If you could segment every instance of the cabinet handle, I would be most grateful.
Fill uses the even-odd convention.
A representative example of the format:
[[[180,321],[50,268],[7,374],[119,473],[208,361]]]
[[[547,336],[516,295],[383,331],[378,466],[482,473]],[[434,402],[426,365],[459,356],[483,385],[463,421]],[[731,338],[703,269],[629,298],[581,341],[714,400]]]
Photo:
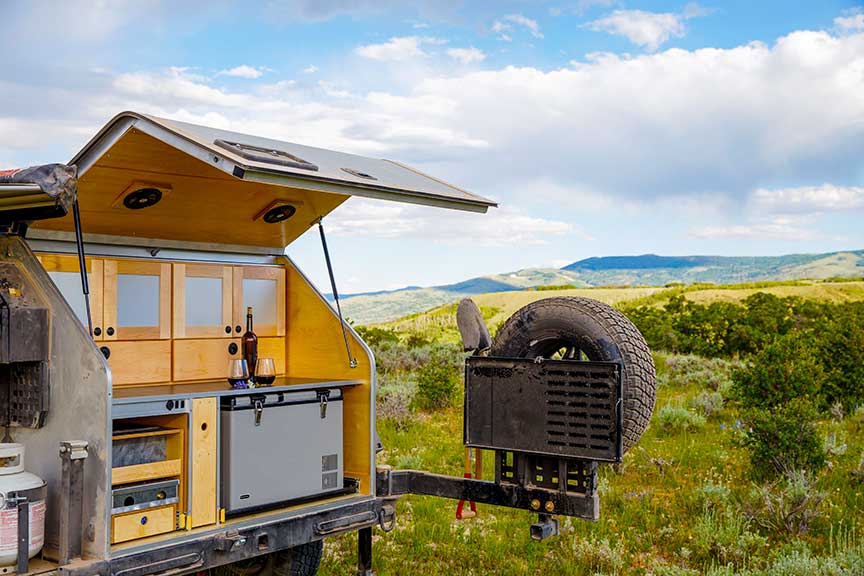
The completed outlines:
[[[105,358],[108,359],[110,358],[111,352],[110,348],[107,346],[103,346],[99,348]]]
[[[228,347],[228,351],[230,355],[235,355],[238,351],[238,346],[235,342],[231,342]]]
[[[109,336],[113,336],[115,332],[114,328],[112,327],[108,327],[106,331],[107,335]]]
[[[236,325],[235,327],[235,331],[236,333],[240,333],[242,330],[242,326],[240,325]]]
[[[99,336],[101,336],[102,332],[101,328],[99,327],[95,327],[93,331],[94,335],[98,337]]]
[[[230,334],[232,329],[230,325],[226,325],[225,328],[225,332],[226,334]]]

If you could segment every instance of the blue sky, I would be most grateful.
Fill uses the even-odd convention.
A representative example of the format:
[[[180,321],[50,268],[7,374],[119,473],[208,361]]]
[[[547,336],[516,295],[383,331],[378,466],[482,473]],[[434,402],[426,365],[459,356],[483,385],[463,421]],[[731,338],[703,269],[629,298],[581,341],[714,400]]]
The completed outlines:
[[[116,112],[129,109],[287,140],[402,161],[500,202],[502,207],[483,216],[353,199],[327,220],[341,292],[446,283],[482,274],[561,265],[590,256],[646,253],[752,255],[864,248],[864,16],[860,2],[846,0],[686,2],[593,0],[466,2],[411,2],[355,0],[240,2],[225,0],[175,2],[156,0],[35,2],[0,0],[4,31],[0,38],[0,167],[66,160]],[[317,283],[326,279],[316,237],[309,233],[288,250]]]

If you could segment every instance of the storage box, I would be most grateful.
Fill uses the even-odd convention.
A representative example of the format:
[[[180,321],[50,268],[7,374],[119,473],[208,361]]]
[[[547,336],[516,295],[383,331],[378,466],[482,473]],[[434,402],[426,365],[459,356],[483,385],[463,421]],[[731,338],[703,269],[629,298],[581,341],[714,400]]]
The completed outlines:
[[[343,450],[342,446],[343,424],[342,394],[340,389],[321,389],[295,392],[251,392],[247,395],[222,397],[221,404],[221,489],[222,506],[228,514],[274,506],[294,500],[307,499],[343,490]]]

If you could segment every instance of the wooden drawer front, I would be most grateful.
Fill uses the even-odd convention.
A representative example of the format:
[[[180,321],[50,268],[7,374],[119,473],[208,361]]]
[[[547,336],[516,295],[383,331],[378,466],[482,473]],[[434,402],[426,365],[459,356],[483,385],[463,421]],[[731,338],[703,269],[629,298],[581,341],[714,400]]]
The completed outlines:
[[[107,341],[102,344],[110,350],[108,361],[112,374],[112,382],[114,386],[121,385],[169,382],[171,379],[171,341],[163,340],[161,341]]]
[[[218,407],[217,398],[201,398],[192,400],[192,439],[191,454],[193,465],[191,481],[191,520],[193,528],[216,523],[217,517],[217,429]]]
[[[258,358],[267,357],[273,358],[277,376],[285,374],[286,368],[285,362],[286,356],[286,345],[285,338],[258,338]]]
[[[112,543],[118,543],[173,531],[176,527],[176,510],[174,506],[166,506],[112,517]]]
[[[175,381],[227,378],[230,359],[242,359],[241,344],[239,339],[197,339],[193,340],[173,340],[173,353],[174,369],[173,376]],[[231,343],[237,344],[237,354],[231,355],[228,349]]]

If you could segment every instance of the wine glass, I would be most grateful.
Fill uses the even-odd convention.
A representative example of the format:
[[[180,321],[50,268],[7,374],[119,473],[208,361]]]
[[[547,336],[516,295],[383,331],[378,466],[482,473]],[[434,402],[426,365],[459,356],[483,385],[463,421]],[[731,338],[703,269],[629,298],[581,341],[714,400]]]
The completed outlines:
[[[273,358],[263,357],[258,359],[256,366],[256,385],[269,386],[275,381],[275,366]]]
[[[242,389],[249,388],[249,371],[247,363],[245,359],[230,359],[228,380],[232,387],[236,389]]]

